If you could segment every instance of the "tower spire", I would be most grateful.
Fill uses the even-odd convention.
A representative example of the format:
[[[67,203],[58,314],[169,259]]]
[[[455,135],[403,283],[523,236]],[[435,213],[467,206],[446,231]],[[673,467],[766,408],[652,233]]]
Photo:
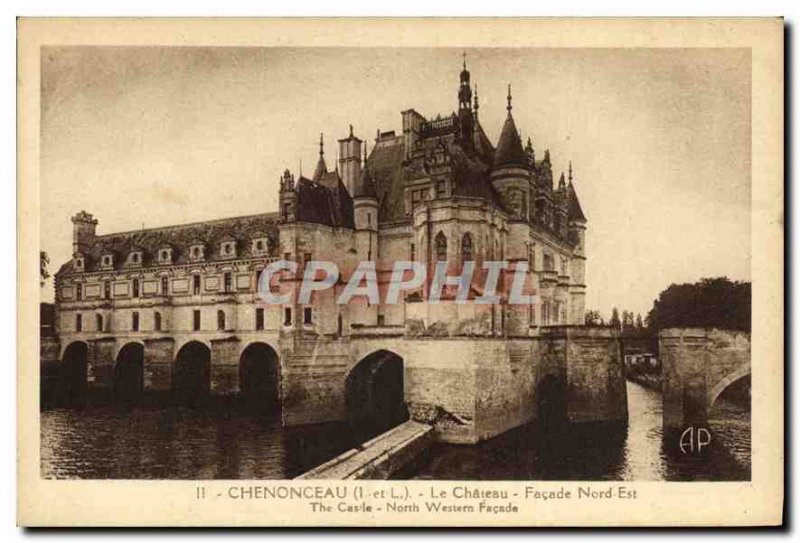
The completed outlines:
[[[512,98],[511,89],[511,85],[509,82],[508,86],[507,103],[507,108],[506,108],[509,114],[511,113],[512,107]]]
[[[319,154],[322,157],[324,154],[324,145],[323,134],[321,131],[320,135],[319,146],[320,147]]]
[[[568,180],[571,185],[573,180],[572,164],[571,160],[569,161],[568,174]]]
[[[477,116],[479,107],[479,102],[478,89],[477,82],[474,87],[474,101],[473,108],[475,112],[476,117]]]

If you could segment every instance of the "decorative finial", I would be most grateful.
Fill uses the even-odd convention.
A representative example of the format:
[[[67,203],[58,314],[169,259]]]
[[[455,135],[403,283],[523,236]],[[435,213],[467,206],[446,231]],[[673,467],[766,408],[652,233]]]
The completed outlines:
[[[572,184],[573,178],[572,167],[572,163],[573,162],[569,161],[568,178],[570,184]]]
[[[476,113],[478,112],[479,106],[478,92],[478,88],[477,84],[475,84],[474,93],[474,106],[473,106]]]
[[[351,138],[355,137],[353,135],[353,126],[351,123],[349,126],[349,137]]]
[[[509,82],[508,86],[507,103],[507,111],[510,113],[512,109],[512,100],[511,89],[511,85]]]
[[[464,51],[462,51],[463,63],[463,69],[466,70],[466,52]]]
[[[319,144],[320,150],[319,152],[320,156],[324,155],[324,145],[323,134],[321,131],[320,135],[320,139]]]
[[[299,161],[299,176],[302,177],[302,158],[300,158]]]

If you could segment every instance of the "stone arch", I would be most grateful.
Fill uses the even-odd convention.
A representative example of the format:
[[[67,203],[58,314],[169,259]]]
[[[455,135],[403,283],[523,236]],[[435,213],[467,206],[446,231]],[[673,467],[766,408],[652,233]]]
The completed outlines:
[[[347,419],[353,433],[359,440],[364,440],[386,431],[408,419],[408,410],[405,404],[404,385],[404,361],[396,352],[381,349],[365,356],[350,371],[345,380],[345,392]]]
[[[138,342],[126,343],[118,352],[114,368],[114,396],[119,401],[126,402],[135,402],[140,398],[144,390],[144,347],[142,343]]]
[[[265,342],[252,342],[241,351],[239,366],[239,385],[242,396],[247,406],[251,409],[258,412],[275,412],[280,410],[280,382],[281,370],[279,356],[275,349]]]
[[[64,384],[64,390],[67,399],[72,401],[85,399],[88,389],[88,358],[89,348],[88,344],[82,341],[76,341],[67,345],[62,355],[62,381]]]
[[[462,261],[470,261],[474,260],[474,245],[472,236],[470,232],[466,232],[462,237],[461,241],[461,245]]]
[[[211,350],[205,343],[198,341],[188,341],[178,350],[173,367],[172,387],[174,397],[179,403],[189,405],[197,405],[205,402],[210,395],[211,381],[210,377],[211,367]]]
[[[447,261],[447,238],[443,232],[439,231],[436,235],[434,239],[435,255],[435,260],[440,261]]]
[[[711,388],[707,394],[707,409],[710,411],[716,401],[719,397],[729,386],[743,378],[751,375],[751,369],[749,365],[744,365],[727,375]]]

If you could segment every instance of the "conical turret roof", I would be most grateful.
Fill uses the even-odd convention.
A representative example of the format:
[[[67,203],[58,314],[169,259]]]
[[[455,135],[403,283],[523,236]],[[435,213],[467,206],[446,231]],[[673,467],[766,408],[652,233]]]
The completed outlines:
[[[586,218],[582,210],[578,197],[571,179],[567,188],[567,197],[568,219],[570,221],[581,221],[586,222]]]
[[[373,178],[368,167],[365,165],[360,178],[355,182],[353,198],[371,198],[377,200],[377,194],[376,192]]]
[[[513,164],[518,164],[522,165],[526,164],[526,157],[519,134],[514,121],[513,117],[510,110],[501,131],[496,150],[494,164],[496,165]]]

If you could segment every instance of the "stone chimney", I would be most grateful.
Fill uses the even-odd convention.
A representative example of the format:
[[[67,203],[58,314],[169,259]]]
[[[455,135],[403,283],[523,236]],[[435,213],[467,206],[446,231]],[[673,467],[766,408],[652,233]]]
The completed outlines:
[[[73,224],[73,254],[79,253],[86,254],[94,242],[98,221],[90,214],[82,210],[70,219]]]
[[[351,124],[348,138],[338,140],[339,146],[339,173],[342,180],[350,195],[353,195],[357,184],[360,180],[361,176],[361,149],[362,141],[353,135],[353,128]]]

